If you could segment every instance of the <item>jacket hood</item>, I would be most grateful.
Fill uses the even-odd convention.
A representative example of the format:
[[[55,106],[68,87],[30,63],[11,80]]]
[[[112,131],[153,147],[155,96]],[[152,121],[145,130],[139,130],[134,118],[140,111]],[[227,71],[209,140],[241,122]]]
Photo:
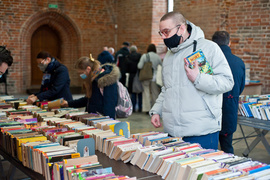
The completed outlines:
[[[105,88],[103,87],[107,86],[111,85],[115,83],[119,80],[120,76],[120,71],[118,67],[115,64],[107,63],[101,66],[105,71],[97,77],[98,87],[101,88]]]
[[[200,27],[199,27],[188,21],[187,22],[187,26],[190,26],[191,28],[191,33],[189,38],[184,42],[178,45],[177,47],[170,49],[173,53],[175,53],[182,49],[186,49],[184,48],[191,46],[189,45],[193,45],[194,40],[198,41],[200,39],[205,37],[203,32]]]

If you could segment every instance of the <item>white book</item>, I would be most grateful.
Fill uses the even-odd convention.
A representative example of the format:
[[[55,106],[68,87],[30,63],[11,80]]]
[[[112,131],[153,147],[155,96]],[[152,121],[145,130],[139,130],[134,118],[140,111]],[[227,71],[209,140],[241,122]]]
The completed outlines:
[[[147,136],[146,138],[147,140],[151,140],[159,138],[166,137],[168,136],[168,133],[159,133],[159,134]]]
[[[261,115],[263,120],[267,120],[266,114],[265,111],[265,107],[261,107],[260,110]]]
[[[159,158],[159,156],[166,154],[172,153],[174,150],[173,148],[167,148],[167,149],[157,152],[153,154],[152,153],[153,159],[148,168],[144,170],[146,170],[150,172],[154,172],[154,171],[157,167],[158,166],[157,161]]]
[[[267,120],[270,120],[270,114],[269,107],[265,108],[265,113],[267,117]]]
[[[145,146],[137,149],[134,156],[131,161],[130,163],[134,165],[136,164],[142,152],[144,152],[149,151],[153,149],[159,148],[164,145],[158,144],[154,144],[156,145]]]
[[[269,180],[270,178],[270,174],[268,175],[267,175],[257,178],[257,180]]]
[[[221,164],[219,163],[215,163],[213,164],[202,166],[192,169],[189,175],[188,179],[193,180],[197,180],[197,179],[199,175],[204,173],[207,172],[219,169],[221,168]]]
[[[120,160],[122,156],[123,156],[126,151],[138,149],[137,148],[142,145],[138,142],[133,142],[129,143],[120,145],[118,145],[116,151],[113,156],[114,159],[116,160]]]
[[[180,169],[180,171],[178,175],[179,179],[186,179],[191,175],[189,175],[191,171],[193,168],[197,168],[199,167],[208,165],[213,164],[216,162],[212,160],[206,160],[199,162],[190,164],[185,167],[187,168],[184,168]]]
[[[221,180],[227,178],[235,177],[239,176],[243,174],[244,173],[240,171],[234,172],[230,171],[232,172],[229,172],[221,174],[214,176],[211,177],[211,180]]]
[[[135,152],[132,152],[129,158],[128,159],[123,161],[125,163],[126,163],[130,162],[133,158],[135,154]]]
[[[186,157],[186,154],[182,154],[184,155],[181,155],[169,158],[164,160],[164,162],[162,163],[160,168],[157,172],[157,174],[163,176],[167,176],[168,171],[169,173],[170,168],[168,168],[172,165],[169,166],[169,164],[172,164],[175,160],[182,159]]]

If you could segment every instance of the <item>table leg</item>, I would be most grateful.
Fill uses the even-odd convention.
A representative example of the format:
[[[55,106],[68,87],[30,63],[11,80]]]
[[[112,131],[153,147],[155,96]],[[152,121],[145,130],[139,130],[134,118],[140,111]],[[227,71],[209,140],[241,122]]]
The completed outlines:
[[[266,149],[269,155],[270,155],[270,146],[265,137],[265,135],[270,131],[265,130],[261,131],[258,129],[255,131],[260,134],[257,134],[261,137],[261,141]]]
[[[5,175],[4,177],[4,171],[2,163],[3,160],[2,160],[0,156],[0,178],[1,180],[4,179]]]
[[[16,167],[14,165],[10,164],[10,165],[7,176],[7,180],[13,180],[14,175],[16,171]]]
[[[264,136],[269,132],[266,130],[261,131],[257,128],[254,128],[256,132],[258,135],[258,137],[252,141],[252,143],[250,145],[243,153],[244,156],[249,154],[256,146],[261,140],[267,150],[270,155],[270,149],[269,145],[266,140]]]
[[[242,125],[239,124],[240,129],[243,135],[244,140],[246,144],[247,148],[244,152],[244,153],[243,154],[242,152],[243,156],[247,157],[248,155],[248,153],[245,153],[246,151],[250,152],[251,151],[247,142],[246,137],[242,128]]]

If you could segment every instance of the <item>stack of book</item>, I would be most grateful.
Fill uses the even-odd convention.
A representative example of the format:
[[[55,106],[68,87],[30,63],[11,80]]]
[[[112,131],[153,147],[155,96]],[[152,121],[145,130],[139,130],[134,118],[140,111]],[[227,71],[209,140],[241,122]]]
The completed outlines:
[[[242,99],[240,100],[239,107],[239,111],[242,116],[249,117],[253,117],[259,119],[266,120],[270,120],[270,109],[269,111],[270,105],[270,95],[266,94],[265,95],[261,95],[241,97]],[[244,102],[243,100],[244,97]]]

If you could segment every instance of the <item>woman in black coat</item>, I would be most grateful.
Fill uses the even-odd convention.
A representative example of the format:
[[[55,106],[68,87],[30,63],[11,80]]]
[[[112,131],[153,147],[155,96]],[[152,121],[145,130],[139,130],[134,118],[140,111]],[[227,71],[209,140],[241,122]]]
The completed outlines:
[[[139,53],[137,53],[137,48],[134,44],[130,49],[130,54],[126,56],[127,66],[127,73],[129,73],[128,90],[131,95],[131,98],[133,106],[133,110],[134,112],[136,107],[137,101],[137,96],[138,98],[138,111],[141,112],[142,110],[142,93],[134,93],[132,92],[133,84],[133,80],[138,70],[137,65],[141,57],[141,54]]]

